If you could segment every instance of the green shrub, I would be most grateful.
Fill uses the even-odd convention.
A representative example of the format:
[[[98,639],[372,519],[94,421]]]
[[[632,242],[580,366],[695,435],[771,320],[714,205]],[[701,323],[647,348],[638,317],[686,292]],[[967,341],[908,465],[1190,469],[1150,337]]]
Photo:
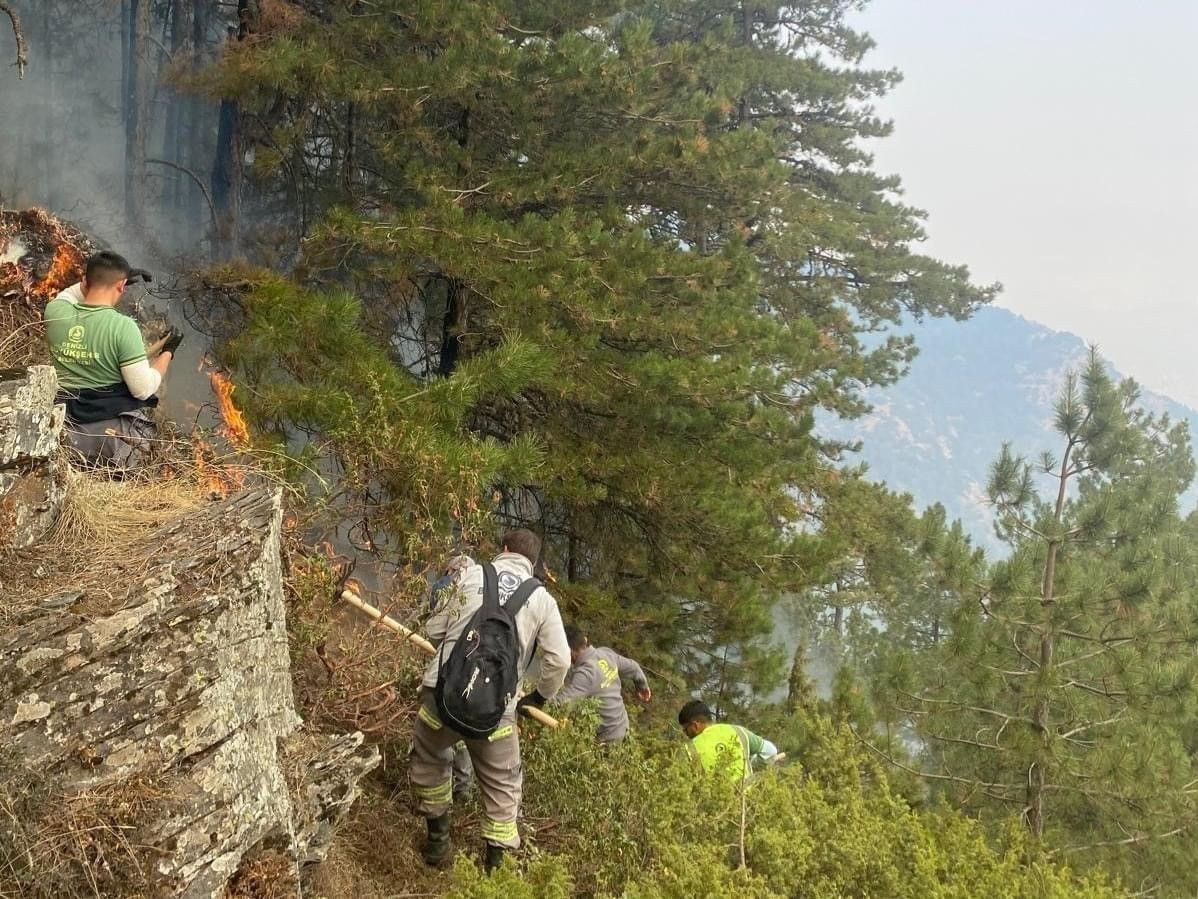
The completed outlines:
[[[749,785],[743,804],[739,790],[718,780],[697,777],[681,741],[641,732],[618,748],[604,750],[593,743],[595,717],[585,709],[560,731],[528,731],[525,740],[525,821],[533,847],[523,880],[508,868],[489,881],[467,864],[456,869],[453,895],[501,899],[571,895],[625,897],[629,899],[685,899],[696,896],[779,897],[884,897],[888,899],[970,899],[983,896],[998,899],[1104,899],[1120,892],[1098,881],[1078,881],[1068,870],[1045,865],[1027,865],[1018,829],[1012,828],[998,848],[990,843],[982,825],[949,810],[916,811],[891,791],[885,775],[862,755],[851,736],[819,718],[806,728],[810,741],[797,755],[804,762],[763,773]],[[745,868],[739,870],[743,811]]]

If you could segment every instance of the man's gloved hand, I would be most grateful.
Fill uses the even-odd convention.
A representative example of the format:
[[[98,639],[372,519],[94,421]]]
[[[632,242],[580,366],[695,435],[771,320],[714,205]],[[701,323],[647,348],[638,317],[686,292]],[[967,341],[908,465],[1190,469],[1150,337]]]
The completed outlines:
[[[525,709],[530,706],[539,709],[543,708],[547,700],[537,690],[533,690],[520,698],[517,703],[517,710],[523,714]]]
[[[126,280],[127,284],[143,283],[153,283],[153,278],[151,273],[144,269],[136,268],[131,268]]]
[[[174,356],[183,340],[184,336],[182,332],[176,328],[172,328],[162,348],[162,352],[169,352]]]

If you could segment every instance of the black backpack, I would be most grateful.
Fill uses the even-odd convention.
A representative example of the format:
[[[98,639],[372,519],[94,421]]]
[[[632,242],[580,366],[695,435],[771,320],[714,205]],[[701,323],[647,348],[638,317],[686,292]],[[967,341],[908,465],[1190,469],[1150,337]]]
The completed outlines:
[[[491,563],[483,562],[484,585],[482,606],[475,612],[439,669],[434,695],[439,716],[448,727],[464,737],[472,739],[485,739],[494,732],[517,691],[519,679],[520,642],[515,617],[541,582],[536,578],[530,578],[517,585],[509,582],[514,576],[506,572],[503,576],[506,597],[500,598],[500,579]]]

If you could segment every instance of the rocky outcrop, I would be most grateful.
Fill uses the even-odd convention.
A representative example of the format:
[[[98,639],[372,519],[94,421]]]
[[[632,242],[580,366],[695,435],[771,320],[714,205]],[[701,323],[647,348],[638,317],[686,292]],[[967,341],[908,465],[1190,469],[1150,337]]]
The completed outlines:
[[[358,734],[330,736],[306,732],[293,704],[280,557],[281,500],[274,489],[253,489],[186,513],[136,546],[137,566],[125,566],[124,581],[105,584],[109,600],[78,610],[47,597],[0,637],[0,795],[32,797],[8,825],[0,813],[0,895],[69,895],[72,875],[94,880],[100,895],[220,896],[244,860],[266,849],[292,859],[298,877],[303,866],[323,859],[337,822],[355,799],[358,780],[378,763],[378,753]],[[0,409],[15,409],[0,436],[0,458],[32,460],[47,457],[55,442],[45,436],[61,426],[61,412],[48,414],[33,400],[45,393],[28,378],[0,383]],[[84,841],[61,835],[54,818],[82,814],[79,803],[88,803]],[[21,841],[38,843],[42,855],[62,836],[66,861],[49,867]]]
[[[64,473],[56,458],[65,409],[56,405],[57,380],[52,366],[39,365],[26,369],[0,370],[0,549],[31,546],[53,526],[65,496]]]

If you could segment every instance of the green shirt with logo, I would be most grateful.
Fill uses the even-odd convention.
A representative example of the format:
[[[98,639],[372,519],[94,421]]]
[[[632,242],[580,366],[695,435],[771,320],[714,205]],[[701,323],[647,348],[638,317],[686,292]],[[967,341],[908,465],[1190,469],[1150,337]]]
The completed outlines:
[[[700,764],[705,771],[727,777],[735,783],[748,777],[752,772],[751,756],[761,752],[764,745],[764,739],[742,727],[725,723],[716,723],[708,726],[691,741],[692,751]]]
[[[108,306],[78,304],[56,298],[45,306],[44,317],[50,353],[62,387],[69,390],[110,388],[122,384],[121,367],[146,359],[145,347],[139,327],[133,319]]]

